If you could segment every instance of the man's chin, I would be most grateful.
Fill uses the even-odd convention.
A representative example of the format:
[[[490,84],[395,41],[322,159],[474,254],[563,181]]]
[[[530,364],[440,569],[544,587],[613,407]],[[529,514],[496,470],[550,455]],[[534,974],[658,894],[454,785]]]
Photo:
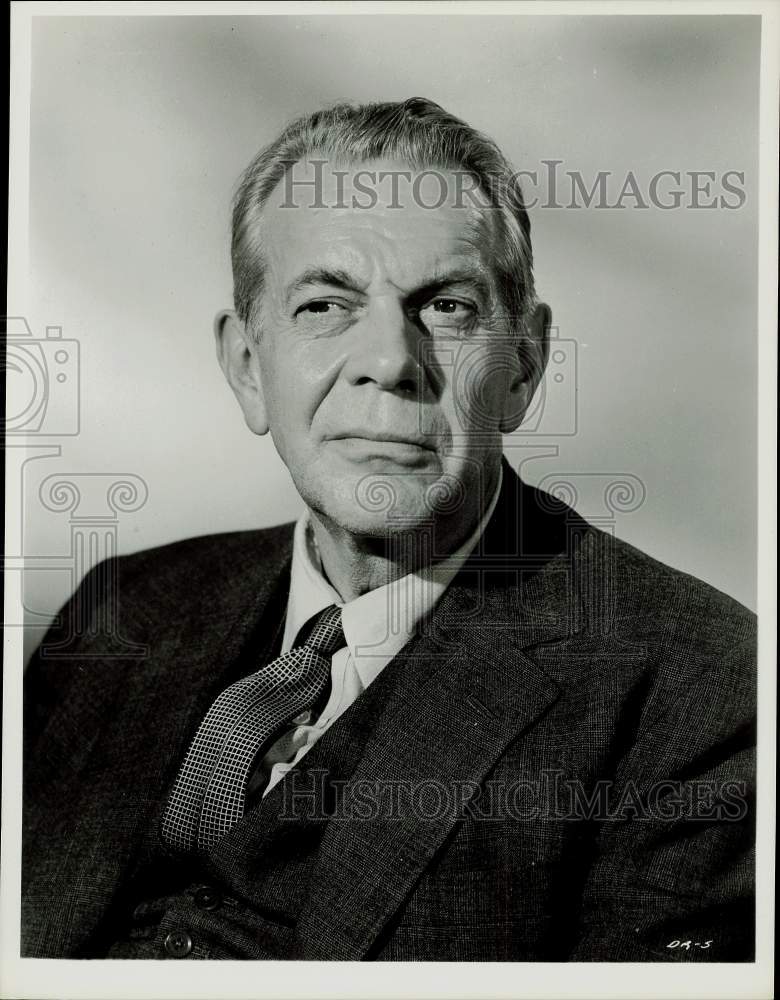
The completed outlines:
[[[462,499],[459,486],[451,483],[439,473],[405,473],[401,474],[379,473],[348,479],[341,479],[333,485],[323,506],[327,517],[352,534],[378,538],[387,538],[430,528],[443,517],[452,516]]]

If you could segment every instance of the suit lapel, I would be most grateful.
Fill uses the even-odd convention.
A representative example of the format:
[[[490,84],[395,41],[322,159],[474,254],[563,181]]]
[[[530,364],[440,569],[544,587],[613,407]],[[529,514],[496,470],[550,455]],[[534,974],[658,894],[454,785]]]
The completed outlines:
[[[577,631],[581,619],[571,560],[583,522],[565,507],[539,512],[535,492],[524,489],[511,471],[495,515],[479,547],[445,593],[418,637],[386,668],[396,679],[361,761],[344,791],[339,821],[328,824],[297,930],[298,956],[308,959],[358,960],[366,956],[383,927],[395,913],[463,813],[464,799],[480,784],[508,746],[539,719],[558,697],[560,688],[529,656],[532,646],[565,639]],[[391,789],[401,804],[394,813],[389,804]],[[345,716],[360,709],[360,699]]]

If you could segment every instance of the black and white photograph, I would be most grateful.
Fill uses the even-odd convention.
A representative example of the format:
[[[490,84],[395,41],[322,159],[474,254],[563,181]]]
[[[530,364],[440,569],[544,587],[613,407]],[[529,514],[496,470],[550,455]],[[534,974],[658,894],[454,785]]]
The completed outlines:
[[[469,3],[351,4],[12,3],[9,282],[5,346],[6,561],[0,995],[4,997],[771,997],[774,853],[778,8],[773,4]]]

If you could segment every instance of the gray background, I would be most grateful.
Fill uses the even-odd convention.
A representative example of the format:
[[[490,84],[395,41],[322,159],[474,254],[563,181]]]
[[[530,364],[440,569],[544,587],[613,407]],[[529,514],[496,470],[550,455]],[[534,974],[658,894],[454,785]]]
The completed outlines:
[[[38,566],[25,580],[25,604],[40,627],[77,582],[60,560],[69,548],[68,513],[48,511],[37,498],[40,482],[51,474],[134,473],[147,483],[150,497],[142,509],[119,517],[119,550],[128,552],[193,535],[268,525],[296,517],[302,506],[269,438],[250,435],[214,358],[210,321],[216,309],[231,303],[228,236],[229,198],[242,167],[292,116],[340,99],[365,100],[428,96],[494,137],[520,170],[540,170],[542,159],[562,159],[561,171],[581,171],[589,187],[600,170],[610,170],[619,181],[632,170],[644,189],[659,170],[744,171],[747,200],[740,210],[628,208],[532,209],[538,292],[552,307],[560,338],[576,346],[576,434],[521,433],[507,440],[509,458],[518,465],[521,442],[541,448],[522,470],[529,482],[565,478],[577,484],[581,514],[611,524],[603,500],[605,483],[630,475],[647,491],[643,504],[613,519],[616,533],[658,558],[701,577],[755,607],[757,174],[759,18],[700,16],[318,16],[307,17],[37,17],[33,19],[30,204],[31,326],[37,338],[52,324],[81,344],[81,433],[61,440],[62,455],[28,463],[25,475],[24,551]],[[564,390],[574,393],[573,368],[566,361]]]

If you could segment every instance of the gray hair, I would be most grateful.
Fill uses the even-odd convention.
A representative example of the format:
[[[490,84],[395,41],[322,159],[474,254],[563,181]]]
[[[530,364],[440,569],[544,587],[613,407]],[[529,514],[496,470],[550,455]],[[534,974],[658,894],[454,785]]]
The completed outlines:
[[[262,288],[263,274],[260,216],[265,203],[292,164],[317,154],[351,164],[383,159],[403,161],[415,170],[434,168],[465,171],[475,179],[481,194],[491,208],[497,231],[489,260],[501,306],[509,316],[511,330],[519,333],[524,319],[535,303],[529,221],[517,176],[495,142],[429,100],[417,97],[403,101],[353,105],[342,103],[293,120],[271,144],[259,151],[241,178],[233,203],[231,248],[235,310],[244,322],[252,327],[255,307]]]

